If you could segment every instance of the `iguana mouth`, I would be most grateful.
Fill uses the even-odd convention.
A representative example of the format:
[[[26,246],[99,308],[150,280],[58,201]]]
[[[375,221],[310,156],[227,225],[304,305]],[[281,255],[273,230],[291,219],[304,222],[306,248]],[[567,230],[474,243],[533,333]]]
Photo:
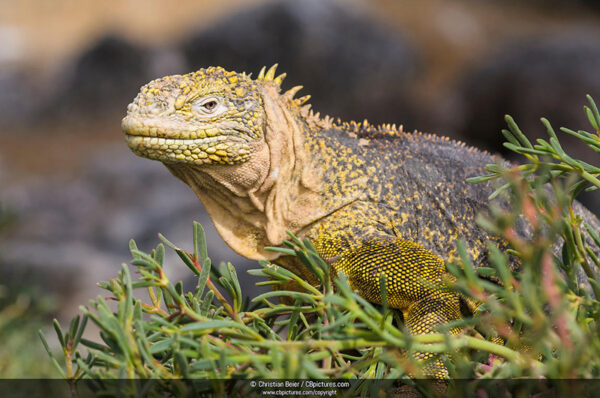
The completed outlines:
[[[184,140],[197,140],[227,136],[237,135],[241,137],[237,131],[233,130],[229,130],[211,126],[201,127],[193,127],[183,122],[176,122],[172,121],[166,122],[163,120],[157,120],[150,118],[137,118],[130,116],[126,116],[122,122],[122,128],[126,135],[153,138],[158,138]]]
[[[201,147],[205,146],[209,147],[224,142],[237,142],[242,143],[246,142],[238,137],[230,135],[224,135],[213,137],[191,139],[183,138],[173,138],[159,137],[137,134],[126,134],[126,140],[130,146],[137,146],[142,145],[148,147],[163,146],[167,149],[176,150],[184,147],[197,146]]]
[[[160,123],[153,124],[151,120],[141,121],[127,116],[122,123],[126,141],[131,150],[139,156],[168,163],[181,163],[201,165],[206,164],[235,164],[244,162],[250,156],[251,150],[249,143],[233,131],[222,131],[216,128],[198,129],[177,129],[174,122],[167,127]]]

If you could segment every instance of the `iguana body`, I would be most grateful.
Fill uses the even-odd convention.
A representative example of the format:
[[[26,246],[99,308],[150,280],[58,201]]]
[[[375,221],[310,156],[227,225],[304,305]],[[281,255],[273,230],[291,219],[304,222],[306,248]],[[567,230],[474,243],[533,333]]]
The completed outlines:
[[[459,295],[438,289],[446,272],[444,262],[456,259],[455,245],[458,239],[463,239],[476,265],[486,265],[485,241],[492,240],[502,247],[504,243],[489,235],[475,223],[476,215],[488,205],[490,185],[466,183],[466,178],[484,174],[484,166],[495,161],[491,155],[448,139],[420,133],[409,134],[391,125],[374,127],[366,123],[344,123],[314,114],[305,103],[308,98],[294,99],[297,87],[280,94],[281,76],[275,78],[273,67],[253,81],[248,76],[212,67],[189,74],[158,79],[145,86],[129,108],[123,126],[130,148],[138,155],[162,161],[173,174],[191,186],[205,206],[221,236],[236,251],[247,258],[271,260],[312,281],[312,276],[296,259],[264,250],[264,246],[278,246],[287,238],[286,230],[311,240],[322,257],[331,264],[334,271],[346,273],[352,286],[365,298],[376,303],[381,303],[379,282],[381,273],[386,275],[389,305],[403,311],[407,325],[413,333],[430,333],[436,325],[459,318],[461,314]],[[598,221],[587,212],[586,219],[598,229]]]

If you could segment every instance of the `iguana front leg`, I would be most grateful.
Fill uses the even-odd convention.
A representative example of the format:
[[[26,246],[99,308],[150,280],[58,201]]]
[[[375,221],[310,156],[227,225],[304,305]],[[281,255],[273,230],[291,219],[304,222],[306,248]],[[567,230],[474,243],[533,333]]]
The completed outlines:
[[[358,248],[344,250],[342,255],[334,262],[334,268],[347,274],[352,288],[358,291],[361,296],[374,303],[381,304],[380,278],[382,274],[386,277],[387,300],[389,305],[402,311],[408,329],[413,335],[434,333],[436,326],[461,318],[459,294],[442,289],[443,278],[446,274],[444,262],[432,253],[417,243],[392,237],[379,237],[371,240],[367,240]],[[448,375],[440,361],[436,361],[428,373],[440,378]],[[426,359],[432,357],[433,353],[418,353],[419,358]],[[460,332],[460,328],[452,328],[449,333],[456,334]]]

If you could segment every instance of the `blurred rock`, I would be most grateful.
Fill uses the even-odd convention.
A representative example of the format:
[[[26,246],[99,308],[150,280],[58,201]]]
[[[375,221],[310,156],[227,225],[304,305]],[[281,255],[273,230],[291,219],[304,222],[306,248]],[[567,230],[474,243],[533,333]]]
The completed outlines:
[[[192,221],[197,220],[206,228],[209,255],[215,264],[229,260],[237,267],[241,281],[251,286],[244,292],[251,295],[257,278],[248,276],[244,269],[257,264],[242,258],[229,249],[216,232],[200,202],[189,188],[171,175],[162,164],[135,157],[124,144],[116,147],[100,150],[79,177],[71,181],[38,180],[3,192],[0,201],[16,214],[17,219],[3,233],[0,243],[0,272],[6,276],[9,271],[21,278],[28,278],[32,275],[44,275],[44,289],[60,294],[72,311],[102,291],[94,287],[97,282],[117,276],[121,263],[131,261],[127,242],[133,237],[141,250],[149,251],[160,242],[156,233],[161,232],[173,242],[191,249]],[[166,256],[166,271],[174,280],[191,279],[191,273],[174,254]],[[12,272],[16,267],[31,270],[25,274]]]
[[[148,80],[147,65],[149,57],[148,50],[135,45],[115,36],[106,36],[95,43],[88,49],[83,52],[74,63],[71,70],[66,72],[64,85],[59,90],[56,101],[49,104],[50,117],[57,113],[61,116],[87,116],[91,113],[103,113],[109,111],[122,111],[136,94],[140,86]]]
[[[600,31],[593,29],[581,29],[574,31],[508,43],[496,48],[477,65],[465,73],[459,89],[457,112],[459,116],[456,129],[470,143],[513,157],[501,144],[505,141],[499,132],[505,127],[504,115],[509,113],[531,140],[549,137],[539,119],[544,116],[551,122],[568,154],[598,165],[598,155],[579,140],[558,130],[562,125],[574,130],[582,129],[590,132],[591,128],[582,108],[587,105],[586,94],[590,94],[600,104],[600,40]],[[600,200],[596,193],[582,200],[596,212],[600,211]]]
[[[66,68],[55,84],[55,92],[42,111],[41,119],[76,119],[89,121],[89,119],[108,114],[123,113],[127,105],[135,96],[142,85],[153,79],[169,74],[184,72],[186,69],[183,57],[177,50],[170,48],[147,48],[134,44],[114,35],[108,35],[101,38],[78,56],[70,67]]]
[[[7,133],[7,126],[12,126],[25,124],[35,114],[40,110],[44,103],[44,97],[40,92],[33,82],[30,75],[20,70],[10,67],[2,67],[0,64],[0,134]]]
[[[257,73],[261,67],[279,63],[279,72],[286,72],[288,76],[284,87],[301,85],[305,87],[299,95],[311,94],[313,107],[316,111],[349,120],[356,119],[362,121],[365,117],[374,122],[400,122],[413,127],[413,110],[410,101],[411,81],[416,74],[419,57],[413,48],[401,34],[385,26],[370,14],[367,3],[313,0],[299,1],[287,0],[280,2],[271,2],[257,8],[245,10],[225,19],[208,29],[200,31],[184,44],[184,52],[193,70],[216,64],[239,72],[243,71]]]
[[[585,95],[589,93],[600,103],[600,43],[597,39],[600,35],[600,31],[580,31],[553,37],[547,36],[536,40],[511,42],[497,48],[466,73],[462,82],[461,93],[464,109],[463,133],[474,142],[478,142],[493,150],[502,151],[499,131],[506,126],[503,118],[506,113],[513,116],[523,131],[541,138],[545,131],[539,119],[546,116],[555,127],[566,126],[572,129],[591,129],[582,108],[587,102]],[[565,142],[570,141],[569,136],[564,135]]]
[[[24,35],[22,31],[18,28],[0,23],[0,63],[0,127],[4,127],[16,123],[26,118],[40,106],[41,102],[41,97],[35,86],[31,75],[23,71],[19,66],[25,52]]]
[[[462,48],[467,49],[479,48],[485,40],[485,33],[482,20],[477,17],[467,9],[460,7],[449,7],[436,7],[430,23],[431,30],[443,38],[443,40],[449,43],[454,50]]]
[[[580,9],[584,10],[587,8],[596,11],[600,10],[600,3],[596,0],[526,0],[521,3],[528,4],[538,6],[545,9],[552,8],[559,11],[571,9]],[[506,3],[510,3],[510,1],[503,1]]]

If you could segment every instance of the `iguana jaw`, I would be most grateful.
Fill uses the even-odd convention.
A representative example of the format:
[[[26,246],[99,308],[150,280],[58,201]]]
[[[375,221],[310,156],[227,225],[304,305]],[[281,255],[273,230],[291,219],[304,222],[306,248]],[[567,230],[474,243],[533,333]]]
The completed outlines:
[[[248,138],[246,134],[230,127],[209,125],[205,126],[195,126],[175,121],[139,117],[135,115],[127,115],[122,122],[122,126],[127,144],[136,155],[167,163],[179,163],[199,165],[214,164],[238,164],[247,161],[251,154],[252,140]]]

